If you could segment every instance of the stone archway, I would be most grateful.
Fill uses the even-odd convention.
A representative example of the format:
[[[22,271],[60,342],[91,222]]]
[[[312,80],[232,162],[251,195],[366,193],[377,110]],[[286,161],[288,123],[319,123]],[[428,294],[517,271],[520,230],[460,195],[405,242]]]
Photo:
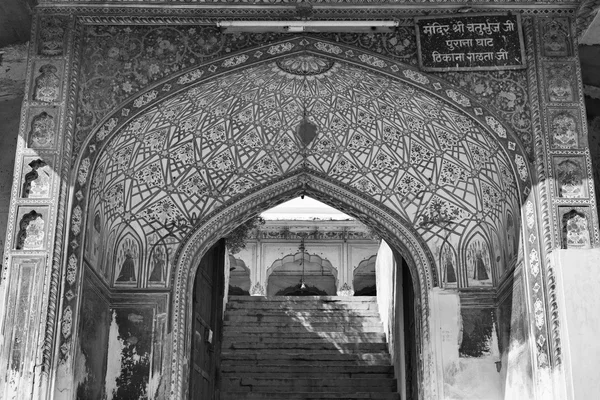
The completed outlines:
[[[197,261],[219,239],[239,225],[239,221],[245,220],[280,203],[303,194],[319,200],[349,215],[353,216],[372,227],[406,261],[413,279],[418,352],[422,357],[418,360],[419,398],[425,399],[436,398],[438,366],[435,365],[436,344],[431,341],[430,333],[432,329],[433,311],[429,305],[432,290],[435,285],[435,279],[432,275],[435,271],[432,254],[415,232],[384,206],[379,207],[367,198],[342,187],[325,178],[306,173],[301,173],[281,180],[267,187],[249,194],[244,198],[220,211],[204,221],[190,233],[178,251],[176,270],[173,276],[173,318],[172,329],[171,390],[173,398],[185,398],[189,368],[186,360],[191,348],[192,336],[190,326],[192,307],[193,280],[198,265]]]
[[[228,232],[226,224],[241,221],[224,219],[223,213],[237,206],[238,218],[265,203],[254,195],[277,189],[265,198],[276,200],[289,190],[280,183],[302,182],[293,186],[298,194],[313,189],[312,196],[360,218],[382,226],[381,231],[407,260],[421,260],[410,263],[415,280],[419,282],[424,334],[430,330],[427,321],[429,289],[439,286],[435,252],[439,246],[458,246],[461,232],[470,232],[475,225],[497,226],[507,212],[516,213],[522,189],[529,183],[527,164],[508,132],[492,115],[460,92],[407,67],[369,55],[344,51],[336,44],[297,38],[269,47],[266,52],[244,53],[221,60],[227,74],[212,65],[189,71],[164,83],[162,90],[171,96],[163,100],[154,88],[133,99],[95,131],[95,137],[77,162],[71,232],[76,236],[83,232],[87,261],[103,275],[107,285],[130,291],[156,286],[172,292],[173,330],[179,356],[185,347],[186,280],[177,274],[189,274],[194,259],[203,253],[197,249],[209,244],[199,231]],[[328,133],[303,144],[293,132],[304,115]],[[127,254],[141,256],[137,261],[137,279],[119,280]],[[173,361],[171,387],[174,393],[181,389],[182,369],[180,361]],[[151,249],[160,249],[168,258],[129,248],[150,238]],[[70,246],[69,267],[78,265],[77,246]],[[250,65],[244,65],[251,57],[260,58],[259,53],[274,56]],[[106,250],[95,258],[90,255],[90,246]],[[435,372],[425,371],[424,380],[434,382]],[[453,240],[447,231],[448,223],[456,228]],[[152,274],[157,264],[164,268],[163,274]],[[236,86],[241,80],[255,88]],[[94,232],[87,220],[102,228]],[[149,276],[162,276],[162,280],[150,281]],[[436,385],[422,385],[435,393]],[[373,217],[374,209],[380,209],[380,217]],[[285,119],[274,110],[284,110]],[[353,197],[353,205],[342,199]],[[128,237],[127,246],[119,237]],[[235,96],[242,103],[230,102]],[[291,52],[296,45],[303,50]],[[82,193],[89,187],[88,198]],[[457,192],[448,191],[453,184]]]

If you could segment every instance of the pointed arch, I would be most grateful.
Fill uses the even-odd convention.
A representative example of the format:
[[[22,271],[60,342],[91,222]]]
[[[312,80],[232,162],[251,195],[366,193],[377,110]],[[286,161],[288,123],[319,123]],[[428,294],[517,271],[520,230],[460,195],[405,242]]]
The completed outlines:
[[[191,348],[191,331],[189,327],[192,310],[193,279],[198,267],[197,261],[216,241],[238,226],[240,222],[248,219],[276,205],[293,198],[305,194],[356,218],[371,227],[398,253],[406,260],[413,278],[417,319],[420,323],[417,329],[418,344],[422,357],[419,367],[421,381],[436,381],[435,365],[431,360],[433,349],[429,347],[430,339],[429,297],[434,286],[438,285],[434,258],[426,244],[422,240],[415,229],[384,206],[322,177],[306,172],[301,172],[292,176],[279,180],[264,188],[249,193],[244,197],[204,218],[186,237],[176,253],[176,267],[172,276],[173,297],[172,302],[173,313],[172,317],[173,355],[171,362],[171,386],[175,398],[180,397],[185,387],[189,368],[185,363],[186,357]],[[423,384],[424,389],[429,390],[429,385]]]
[[[488,237],[483,230],[478,227],[471,231],[466,237],[461,246],[462,252],[462,262],[465,267],[463,271],[463,279],[467,287],[478,287],[493,286],[494,284],[492,273],[492,255],[490,241]]]

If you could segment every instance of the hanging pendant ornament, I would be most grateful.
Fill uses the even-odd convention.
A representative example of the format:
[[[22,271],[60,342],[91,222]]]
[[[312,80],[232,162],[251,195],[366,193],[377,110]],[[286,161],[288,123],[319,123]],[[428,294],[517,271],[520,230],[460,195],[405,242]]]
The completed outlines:
[[[302,238],[301,241],[299,248],[302,254],[301,263],[302,269],[302,273],[300,281],[300,290],[307,290],[307,287],[305,283],[304,275],[305,271],[304,266],[304,257],[305,251],[304,238]]]
[[[305,108],[302,121],[299,124],[297,128],[297,134],[301,141],[304,145],[306,148],[317,135],[317,125],[311,122],[308,118],[306,109]]]

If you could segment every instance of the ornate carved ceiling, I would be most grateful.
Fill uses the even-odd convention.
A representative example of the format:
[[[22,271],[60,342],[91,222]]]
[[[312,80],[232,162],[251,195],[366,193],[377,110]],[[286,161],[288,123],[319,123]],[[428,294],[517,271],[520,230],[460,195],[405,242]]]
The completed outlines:
[[[456,108],[414,87],[351,65],[306,53],[235,72],[195,86],[153,107],[125,127],[107,147],[98,161],[93,177],[89,220],[95,221],[90,228],[95,247],[117,255],[115,260],[102,259],[88,252],[88,260],[105,265],[123,265],[127,253],[123,248],[123,237],[130,241],[129,246],[147,252],[163,238],[170,237],[176,245],[200,217],[207,215],[225,203],[287,175],[305,171],[331,179],[388,207],[419,230],[430,243],[449,238],[444,225],[450,223],[457,238],[479,226],[486,237],[493,230],[501,231],[507,212],[517,207],[517,194],[513,175],[495,141]],[[305,118],[317,126],[318,135],[305,147],[296,134],[298,126]],[[102,268],[109,279],[118,280],[118,274]]]

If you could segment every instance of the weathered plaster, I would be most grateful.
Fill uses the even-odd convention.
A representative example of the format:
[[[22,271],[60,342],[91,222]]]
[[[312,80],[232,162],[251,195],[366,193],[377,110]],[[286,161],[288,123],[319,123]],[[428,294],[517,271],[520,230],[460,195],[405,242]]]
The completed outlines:
[[[21,105],[24,94],[27,60],[28,44],[23,44],[0,48],[0,147],[2,151],[2,157],[0,157],[0,265],[3,264],[4,241],[5,237],[13,177],[14,162],[21,115]]]
[[[566,400],[583,399],[591,399],[597,397],[600,392],[600,381],[598,377],[598,365],[600,358],[600,343],[598,339],[598,333],[600,329],[600,296],[598,296],[598,287],[600,287],[600,275],[598,271],[598,260],[600,260],[600,248],[591,250],[554,250],[552,257],[557,272],[556,277],[558,303],[561,310],[561,327],[565,372],[569,378],[567,387]]]
[[[0,48],[0,101],[14,99],[23,97],[24,93],[26,74],[27,63],[28,43],[15,45]],[[19,118],[20,114],[15,116]]]

